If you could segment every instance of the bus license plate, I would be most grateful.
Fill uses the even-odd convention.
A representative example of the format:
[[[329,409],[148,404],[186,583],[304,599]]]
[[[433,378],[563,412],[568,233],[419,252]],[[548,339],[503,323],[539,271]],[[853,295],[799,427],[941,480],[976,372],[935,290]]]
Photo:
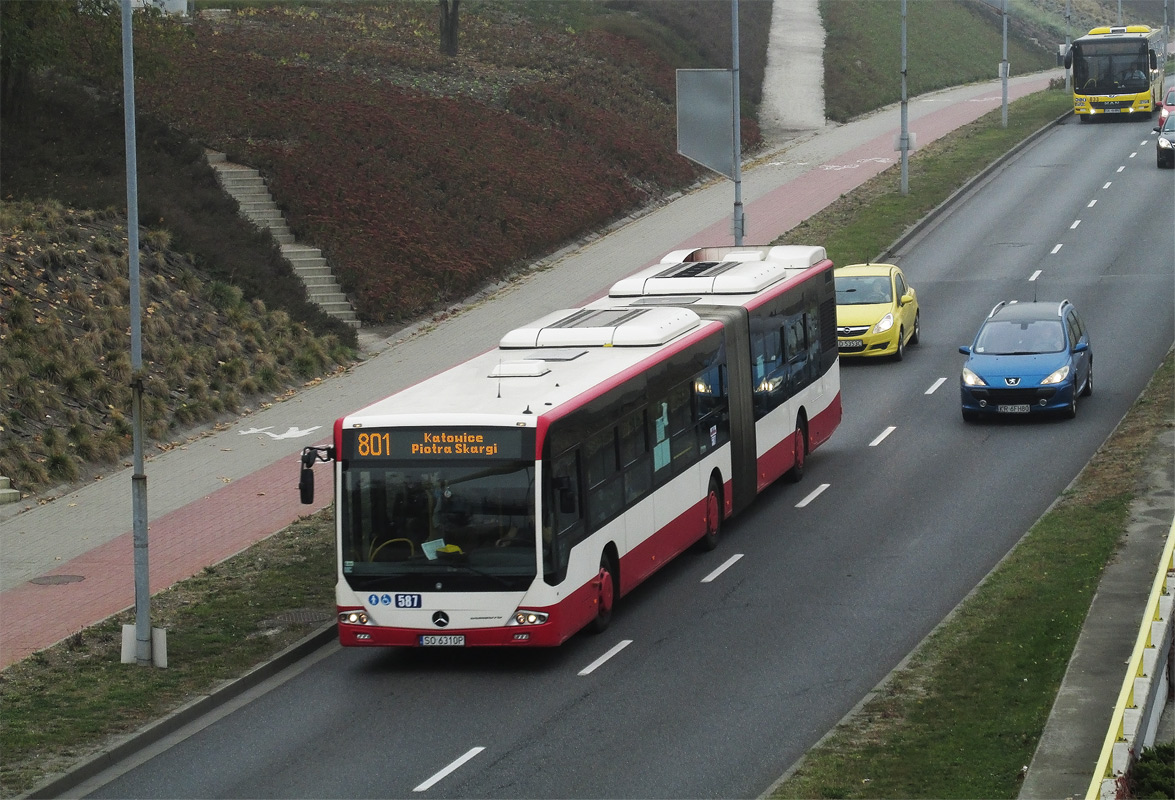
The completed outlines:
[[[450,646],[463,647],[465,644],[465,635],[419,635],[419,642],[420,646]]]
[[[1010,405],[998,405],[997,410],[1000,413],[1018,413],[1025,414],[1030,412],[1030,406],[1027,404],[1012,404]]]

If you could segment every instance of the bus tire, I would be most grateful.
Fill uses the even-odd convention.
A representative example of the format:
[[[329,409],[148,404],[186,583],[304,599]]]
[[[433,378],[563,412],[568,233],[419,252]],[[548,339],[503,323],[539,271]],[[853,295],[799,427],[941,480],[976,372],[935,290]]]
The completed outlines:
[[[808,441],[806,423],[802,417],[797,419],[795,434],[793,441],[794,453],[794,461],[793,466],[787,473],[787,479],[794,484],[801,481],[804,475],[806,456],[808,452]]]
[[[618,592],[618,586],[616,578],[616,570],[611,557],[605,552],[601,557],[600,569],[597,578],[594,582],[598,588],[597,601],[597,613],[594,619],[588,624],[587,629],[590,633],[595,634],[603,633],[610,625]]]
[[[700,549],[707,551],[712,551],[717,547],[721,532],[723,512],[723,501],[721,480],[718,474],[711,475],[705,503],[705,532],[698,542]]]

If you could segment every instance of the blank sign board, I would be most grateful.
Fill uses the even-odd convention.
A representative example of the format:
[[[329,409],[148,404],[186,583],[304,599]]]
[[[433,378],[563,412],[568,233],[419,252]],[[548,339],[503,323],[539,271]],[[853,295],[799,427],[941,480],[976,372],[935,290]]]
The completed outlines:
[[[733,92],[731,71],[711,69],[678,69],[677,73],[677,115],[678,153],[733,180],[734,174]]]

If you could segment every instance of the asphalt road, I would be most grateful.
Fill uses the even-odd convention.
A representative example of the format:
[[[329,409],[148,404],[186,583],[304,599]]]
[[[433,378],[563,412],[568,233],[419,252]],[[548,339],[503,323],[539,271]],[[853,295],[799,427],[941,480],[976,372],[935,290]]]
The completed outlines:
[[[717,551],[684,555],[622,601],[612,627],[603,636],[580,635],[555,652],[443,652],[343,650],[333,645],[250,695],[88,785],[94,797],[730,797],[759,795],[881,680],[997,563],[1074,477],[1128,409],[1175,338],[1175,227],[1172,223],[1173,174],[1155,169],[1151,126],[1136,123],[1081,125],[1071,120],[1038,139],[897,256],[923,306],[922,339],[902,363],[846,364],[842,371],[845,421],[829,443],[812,456],[803,483],[775,485],[729,526]],[[1093,334],[1097,382],[1074,421],[1005,421],[972,426],[961,421],[958,400],[959,345],[969,343],[982,317],[1000,299],[1033,299],[1073,299]]]

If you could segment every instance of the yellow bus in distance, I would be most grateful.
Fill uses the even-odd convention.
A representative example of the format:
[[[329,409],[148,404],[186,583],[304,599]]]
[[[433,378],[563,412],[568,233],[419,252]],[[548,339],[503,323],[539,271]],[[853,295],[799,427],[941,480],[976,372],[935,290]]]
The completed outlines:
[[[1163,87],[1163,73],[1158,62],[1157,50],[1161,42],[1161,31],[1144,25],[1097,27],[1074,41],[1064,60],[1065,68],[1073,71],[1074,113],[1084,122],[1102,114],[1139,114],[1148,120],[1158,106]]]

